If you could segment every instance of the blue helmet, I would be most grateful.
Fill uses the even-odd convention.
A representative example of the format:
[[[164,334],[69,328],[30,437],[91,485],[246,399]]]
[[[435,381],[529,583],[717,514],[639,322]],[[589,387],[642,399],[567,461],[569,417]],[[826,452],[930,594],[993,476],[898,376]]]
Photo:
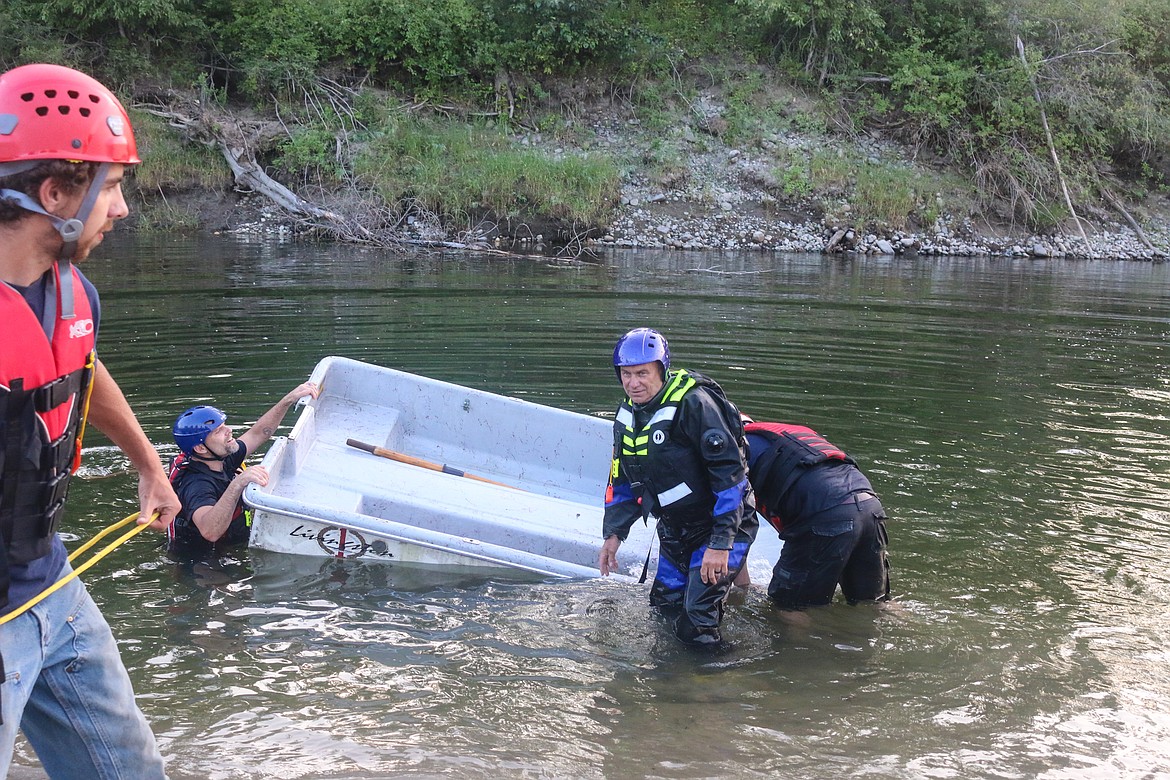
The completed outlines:
[[[670,356],[668,342],[658,331],[643,327],[631,330],[618,340],[613,351],[613,361],[615,372],[620,380],[621,376],[620,367],[638,365],[657,361],[661,364],[664,377],[670,366]]]
[[[226,414],[220,410],[211,406],[202,405],[192,407],[183,412],[175,421],[172,432],[175,442],[183,452],[189,455],[193,453],[195,447],[204,443],[208,435],[217,429],[226,422]]]

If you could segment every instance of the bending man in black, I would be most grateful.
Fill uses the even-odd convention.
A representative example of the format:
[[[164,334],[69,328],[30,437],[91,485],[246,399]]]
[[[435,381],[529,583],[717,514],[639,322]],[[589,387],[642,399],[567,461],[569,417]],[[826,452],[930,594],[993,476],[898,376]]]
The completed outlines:
[[[769,596],[783,609],[798,609],[832,603],[838,583],[849,603],[870,600],[888,600],[890,587],[887,548],[886,514],[871,484],[852,458],[811,429],[800,425],[747,422],[745,430],[749,448],[749,475],[761,514],[776,528],[784,544],[768,588]]]
[[[618,409],[614,429],[614,453],[605,507],[599,568],[603,576],[617,570],[616,552],[635,521],[652,514],[658,517],[659,561],[649,600],[674,619],[675,632],[684,642],[708,646],[719,645],[723,604],[731,584],[742,566],[758,527],[743,453],[743,429],[739,412],[713,380],[686,370],[671,371],[668,344],[659,332],[641,327],[624,335],[614,348],[614,368],[627,396]]]

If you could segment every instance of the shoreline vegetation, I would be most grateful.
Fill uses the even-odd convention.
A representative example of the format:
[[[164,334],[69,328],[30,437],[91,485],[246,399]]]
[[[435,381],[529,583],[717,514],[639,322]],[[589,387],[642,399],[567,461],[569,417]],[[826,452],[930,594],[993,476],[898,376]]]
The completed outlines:
[[[14,0],[0,14],[0,31],[16,44],[3,55],[4,68],[35,60],[61,62],[93,73],[115,87],[132,113],[144,162],[132,178],[136,230],[253,232],[362,243],[394,249],[417,247],[580,256],[595,248],[623,247],[1164,260],[1170,255],[1170,8],[1154,0],[1108,0],[1089,9],[1071,0],[1025,0],[1008,13],[997,2],[888,4],[874,0],[486,0],[437,0],[411,5],[375,0],[286,0],[264,4],[233,0],[211,7],[185,0],[94,3],[83,15],[63,0]]]

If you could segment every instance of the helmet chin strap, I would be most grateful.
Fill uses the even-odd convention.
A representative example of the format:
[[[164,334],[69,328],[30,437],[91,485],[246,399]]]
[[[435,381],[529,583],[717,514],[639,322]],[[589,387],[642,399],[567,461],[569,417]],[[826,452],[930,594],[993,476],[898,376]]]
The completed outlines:
[[[194,449],[190,452],[191,456],[201,461],[210,462],[223,462],[227,456],[225,455],[221,456],[217,456],[211,448],[204,442],[201,446],[214,457],[206,457],[194,451]]]
[[[63,242],[57,261],[61,303],[60,318],[66,321],[75,317],[73,276],[70,265],[77,252],[78,244],[96,200],[100,193],[111,164],[101,162],[75,216],[69,219],[64,219],[45,210],[42,205],[25,193],[9,189],[0,189],[0,198],[14,203],[23,209],[46,216],[62,238]],[[37,160],[26,166],[20,166],[20,170],[28,170],[43,161]],[[0,173],[10,175],[19,171],[8,168]]]

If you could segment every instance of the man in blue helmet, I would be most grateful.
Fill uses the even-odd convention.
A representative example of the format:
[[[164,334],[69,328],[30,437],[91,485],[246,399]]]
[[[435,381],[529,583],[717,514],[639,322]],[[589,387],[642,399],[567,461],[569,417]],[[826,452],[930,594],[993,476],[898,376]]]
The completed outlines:
[[[651,603],[673,620],[676,636],[690,644],[716,647],[721,641],[720,627],[724,600],[741,567],[758,528],[745,460],[744,431],[739,412],[713,380],[685,369],[671,370],[668,342],[658,331],[639,327],[620,337],[613,351],[613,366],[627,396],[617,410],[614,429],[614,452],[605,505],[599,567],[603,577],[617,570],[616,552],[635,521],[650,515],[658,517],[659,561],[650,596]]]
[[[267,485],[269,475],[262,465],[241,469],[245,458],[270,439],[290,408],[301,398],[319,396],[317,384],[305,382],[286,395],[243,434],[234,439],[225,413],[214,407],[204,405],[188,408],[176,420],[173,427],[173,436],[182,453],[171,466],[171,480],[183,506],[169,532],[169,552],[180,557],[200,557],[224,547],[247,543],[251,529],[250,514],[245,511],[241,498],[247,484]]]

